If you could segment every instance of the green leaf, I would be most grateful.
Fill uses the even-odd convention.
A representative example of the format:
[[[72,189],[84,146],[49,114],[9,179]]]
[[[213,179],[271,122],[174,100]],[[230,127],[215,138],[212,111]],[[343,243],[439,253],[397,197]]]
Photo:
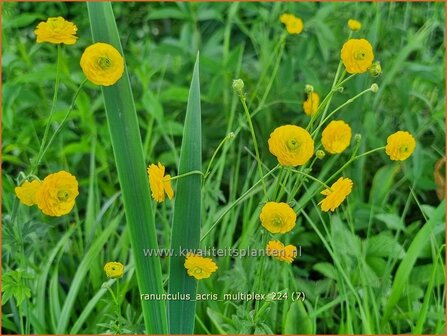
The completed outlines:
[[[131,243],[140,293],[149,294],[159,294],[163,293],[160,257],[145,257],[142,249],[158,249],[154,216],[151,205],[151,201],[140,131],[128,74],[126,68],[123,76],[116,84],[106,87],[101,87],[103,94],[112,145],[121,188],[126,218],[130,233]],[[93,40],[111,44],[124,56],[111,4],[107,2],[87,2],[92,32]],[[167,320],[165,302],[160,300],[141,300],[146,331],[149,334],[167,333]]]
[[[376,205],[384,204],[387,199],[387,195],[390,191],[393,186],[395,176],[398,172],[401,166],[392,164],[387,166],[381,167],[374,176],[370,193],[370,203]]]
[[[31,297],[31,290],[27,284],[26,285],[26,280],[32,278],[32,275],[22,270],[15,271],[9,271],[4,273],[2,279],[2,305],[6,304],[12,296],[16,301],[17,306],[20,306],[24,300]]]
[[[175,252],[181,249],[195,249],[199,248],[201,217],[201,175],[193,174],[179,179],[177,183],[174,210],[172,229],[171,247]],[[168,305],[169,325],[169,333],[180,334],[192,334],[194,330],[195,313],[197,281],[188,275],[184,266],[185,256],[172,256],[170,262],[169,293],[180,293],[189,294],[193,300],[187,300],[170,301]],[[180,158],[179,175],[194,171],[201,171],[202,166],[201,143],[201,117],[199,71],[199,55],[197,55],[189,93]]]
[[[299,301],[295,301],[290,305],[290,309],[287,313],[284,329],[284,334],[312,334],[312,322],[308,315],[303,303],[303,302]]]
[[[322,274],[328,278],[336,280],[337,278],[337,272],[334,266],[331,264],[327,262],[322,262],[315,264],[312,268],[318,272]]]
[[[445,201],[444,199],[437,208],[430,219],[426,223],[417,234],[409,247],[406,255],[398,267],[390,295],[387,302],[382,320],[385,324],[389,319],[402,294],[403,290],[416,261],[422,251],[430,241],[429,237],[432,233],[436,225],[443,222],[445,223]]]
[[[404,230],[405,228],[403,221],[400,217],[395,214],[389,214],[385,213],[383,214],[377,214],[375,217],[381,221],[385,223],[388,228],[394,230]]]

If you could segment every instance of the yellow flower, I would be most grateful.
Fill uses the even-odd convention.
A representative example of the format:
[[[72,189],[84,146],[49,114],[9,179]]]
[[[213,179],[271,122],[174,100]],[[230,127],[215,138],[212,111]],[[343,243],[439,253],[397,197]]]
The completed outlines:
[[[268,244],[266,248],[267,252],[267,255],[271,256],[281,261],[284,261],[288,263],[292,263],[297,254],[297,248],[293,245],[289,245],[285,246],[281,242],[276,240],[271,240]]]
[[[170,200],[174,197],[174,192],[172,188],[171,181],[170,182],[171,176],[169,175],[165,175],[165,167],[160,163],[158,163],[158,166],[152,164],[147,168],[147,172],[149,176],[149,181],[153,199],[160,203],[164,201],[165,197],[165,192]]]
[[[303,23],[301,19],[291,14],[285,13],[280,16],[280,21],[286,25],[286,29],[289,34],[299,34],[302,32],[303,28]]]
[[[327,197],[318,204],[322,206],[321,207],[322,211],[328,212],[329,210],[333,212],[337,208],[338,208],[341,204],[351,192],[353,184],[352,179],[340,177],[335,183],[333,183],[330,189],[325,189],[320,193]]]
[[[36,196],[37,204],[43,213],[50,216],[57,216],[57,217],[68,214],[74,206],[76,197],[79,195],[78,188],[78,184],[76,177],[65,171],[61,171],[49,175],[43,180],[41,188],[37,191]]]
[[[326,151],[332,154],[342,153],[349,145],[351,140],[352,135],[350,126],[342,120],[338,120],[336,121],[331,121],[323,131],[321,141],[323,146]]]
[[[402,161],[407,159],[413,152],[416,146],[416,142],[413,136],[409,132],[403,131],[399,131],[387,137],[387,144],[385,148],[386,153],[390,158],[391,160],[395,160]]]
[[[67,21],[61,17],[52,18],[48,18],[46,22],[40,22],[37,26],[34,32],[37,38],[37,43],[48,42],[54,44],[58,44],[63,43],[69,45],[75,44],[78,37],[75,35],[77,31],[77,26],[71,22]]]
[[[108,278],[120,278],[123,276],[124,272],[124,266],[122,263],[118,262],[109,262],[105,264],[104,269]]]
[[[306,101],[303,104],[304,112],[309,116],[313,116],[317,111],[320,99],[318,94],[315,92],[311,92],[308,96]]]
[[[205,258],[201,256],[195,255],[191,253],[188,253],[184,265],[187,271],[188,275],[193,277],[198,280],[209,278],[213,272],[215,272],[218,268],[215,262],[210,258]]]
[[[270,232],[273,233],[286,233],[290,231],[295,227],[296,223],[296,214],[292,208],[286,203],[271,202],[267,202],[263,207],[260,214],[260,218],[262,226]]]
[[[348,21],[348,25],[349,29],[353,31],[357,31],[360,30],[362,25],[361,24],[359,21],[353,19],[349,19]]]
[[[280,22],[286,24],[294,17],[294,15],[287,13],[285,13],[280,16]]]
[[[117,49],[115,49],[112,45],[105,43],[96,43],[86,48],[81,57],[80,64],[83,71],[88,80],[97,85],[109,86],[114,84],[122,77],[124,70],[124,59]]]
[[[298,126],[292,125],[287,125],[276,128],[271,134],[268,143],[270,152],[276,157],[281,165],[286,166],[293,166],[304,165],[312,156],[314,152],[314,141],[308,132],[304,129]]]
[[[367,40],[363,39],[349,39],[343,46],[341,52],[341,58],[347,72],[351,74],[360,73],[365,73],[372,64],[374,56],[371,44]]]
[[[21,202],[22,203],[28,206],[31,206],[37,203],[36,199],[36,195],[37,191],[41,188],[42,184],[42,182],[38,180],[34,180],[30,182],[28,181],[23,182],[20,186],[16,187],[15,188],[15,193]]]

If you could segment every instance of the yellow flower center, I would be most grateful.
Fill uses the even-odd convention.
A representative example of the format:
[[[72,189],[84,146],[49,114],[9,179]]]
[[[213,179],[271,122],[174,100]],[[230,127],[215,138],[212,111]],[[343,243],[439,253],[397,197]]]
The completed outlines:
[[[281,227],[282,225],[282,219],[279,217],[274,217],[272,220],[272,225],[276,227]]]
[[[400,148],[400,150],[402,153],[406,153],[408,150],[408,146],[404,145],[403,144]]]
[[[356,51],[354,55],[354,58],[357,60],[364,60],[366,56],[366,54],[364,50],[359,50],[361,51]]]
[[[62,202],[67,201],[69,197],[69,195],[68,191],[63,190],[59,190],[61,191],[58,191],[57,196],[58,200]]]
[[[111,67],[112,65],[112,64],[111,60],[107,57],[102,56],[98,58],[98,65],[99,65],[101,69],[105,70]]]
[[[202,269],[200,268],[195,268],[194,270],[194,274],[197,274],[198,275],[202,273]]]
[[[287,145],[288,149],[292,150],[292,151],[296,150],[299,146],[299,145],[298,141],[294,138],[287,140]]]

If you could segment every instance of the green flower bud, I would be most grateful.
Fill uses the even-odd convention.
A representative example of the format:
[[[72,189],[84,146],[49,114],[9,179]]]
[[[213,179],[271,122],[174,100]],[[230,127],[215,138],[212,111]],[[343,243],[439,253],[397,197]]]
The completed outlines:
[[[305,93],[308,94],[312,93],[314,91],[314,87],[312,85],[306,84],[305,87]]]
[[[375,61],[368,70],[369,74],[373,77],[377,77],[382,73],[382,69],[379,61]]]
[[[379,86],[375,83],[373,83],[370,88],[373,93],[377,93],[379,89]]]
[[[317,150],[316,153],[316,157],[319,159],[323,159],[325,156],[326,155],[324,151],[322,150]]]
[[[235,92],[240,95],[244,94],[243,93],[244,85],[244,83],[242,79],[235,79],[234,81],[233,79],[232,87]]]

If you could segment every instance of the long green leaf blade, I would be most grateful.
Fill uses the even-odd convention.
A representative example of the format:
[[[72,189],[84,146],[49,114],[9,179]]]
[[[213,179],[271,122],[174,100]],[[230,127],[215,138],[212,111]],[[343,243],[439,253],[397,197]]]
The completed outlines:
[[[121,79],[114,85],[107,87],[102,87],[107,117],[122,194],[126,217],[129,227],[139,289],[141,294],[159,294],[163,292],[160,261],[159,257],[145,257],[142,249],[157,249],[156,231],[153,212],[151,206],[150,194],[138,122],[128,74],[126,69]],[[112,45],[124,55],[121,45],[111,5],[109,2],[88,2],[88,7],[93,38],[94,42],[104,42]],[[167,325],[166,306],[164,301],[156,300],[141,301],[145,323],[146,332],[150,334],[167,333]]]
[[[178,253],[180,249],[197,249],[199,245],[201,217],[201,176],[197,173],[178,179],[176,190],[172,231],[171,248]],[[169,333],[178,334],[192,334],[194,330],[195,302],[197,283],[195,279],[187,275],[184,265],[185,256],[171,256],[170,265],[169,292],[173,294],[180,293],[190,295],[191,300],[178,300],[168,302]],[[201,171],[201,117],[199,71],[199,56],[197,56],[190,88],[184,127],[179,166],[179,175],[196,170]]]
[[[444,199],[436,209],[431,217],[416,235],[409,247],[406,255],[398,267],[391,291],[391,293],[386,306],[382,320],[384,323],[388,322],[392,312],[399,300],[402,294],[409,277],[410,273],[413,268],[415,263],[421,252],[430,240],[429,238],[435,226],[441,222],[442,222],[445,217],[445,201]]]

